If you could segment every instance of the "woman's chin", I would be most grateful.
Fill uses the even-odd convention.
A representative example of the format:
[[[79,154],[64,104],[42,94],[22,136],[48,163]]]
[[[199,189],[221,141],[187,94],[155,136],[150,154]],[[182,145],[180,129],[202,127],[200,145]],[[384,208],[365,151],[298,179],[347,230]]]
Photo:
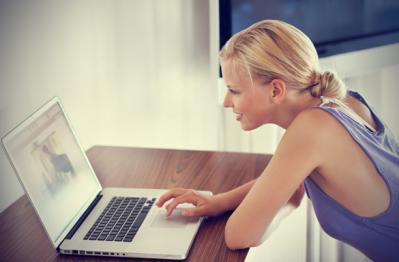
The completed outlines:
[[[244,131],[250,131],[255,129],[261,126],[263,124],[259,124],[255,125],[244,122],[241,119],[240,123],[241,125],[241,129]]]
[[[250,131],[254,129],[255,128],[251,126],[242,122],[240,122],[241,124],[241,129],[244,131]]]

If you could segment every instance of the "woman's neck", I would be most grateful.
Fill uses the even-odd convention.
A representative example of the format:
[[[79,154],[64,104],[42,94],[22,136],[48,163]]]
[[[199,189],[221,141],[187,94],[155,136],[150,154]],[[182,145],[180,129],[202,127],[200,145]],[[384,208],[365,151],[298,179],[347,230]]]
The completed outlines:
[[[283,104],[281,110],[279,110],[279,114],[277,116],[278,121],[275,121],[277,125],[285,129],[287,129],[297,116],[301,112],[312,107],[320,104],[321,100],[318,98],[311,96],[309,92],[304,94],[295,94],[291,96],[287,96],[286,103]]]

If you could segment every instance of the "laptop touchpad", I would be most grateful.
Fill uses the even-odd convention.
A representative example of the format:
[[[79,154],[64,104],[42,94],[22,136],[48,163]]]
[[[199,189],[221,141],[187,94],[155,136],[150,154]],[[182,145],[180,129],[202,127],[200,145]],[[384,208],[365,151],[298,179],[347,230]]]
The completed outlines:
[[[185,209],[183,208],[176,208],[173,212],[168,218],[166,215],[166,210],[164,209],[159,209],[158,213],[157,214],[151,224],[151,227],[164,227],[169,228],[184,227],[188,224],[197,223],[199,219],[198,217],[185,217],[181,215],[181,211]]]

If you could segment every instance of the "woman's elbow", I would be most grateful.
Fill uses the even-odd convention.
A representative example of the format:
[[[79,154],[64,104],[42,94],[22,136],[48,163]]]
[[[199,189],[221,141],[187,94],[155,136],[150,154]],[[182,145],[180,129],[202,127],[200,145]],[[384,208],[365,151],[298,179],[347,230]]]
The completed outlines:
[[[244,235],[239,236],[239,235],[236,234],[236,235],[233,234],[227,230],[225,230],[225,242],[227,247],[232,250],[244,249],[252,247],[256,245],[248,241],[243,237]]]
[[[248,248],[250,246],[247,246],[242,243],[239,242],[241,241],[236,241],[231,239],[225,238],[225,242],[227,247],[231,250],[236,250]]]
[[[255,247],[261,244],[261,242],[254,244],[250,244],[239,241],[234,241],[226,239],[225,240],[226,246],[231,250],[247,249],[248,248]]]

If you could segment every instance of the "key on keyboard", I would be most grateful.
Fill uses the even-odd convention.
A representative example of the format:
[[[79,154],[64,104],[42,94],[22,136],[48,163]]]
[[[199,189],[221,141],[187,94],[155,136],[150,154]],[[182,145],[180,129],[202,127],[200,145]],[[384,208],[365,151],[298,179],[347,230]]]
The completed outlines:
[[[127,197],[113,197],[96,221],[84,237],[84,240],[109,241],[116,241],[131,242],[133,239],[155,201],[155,197],[151,200],[147,200],[147,198]]]

